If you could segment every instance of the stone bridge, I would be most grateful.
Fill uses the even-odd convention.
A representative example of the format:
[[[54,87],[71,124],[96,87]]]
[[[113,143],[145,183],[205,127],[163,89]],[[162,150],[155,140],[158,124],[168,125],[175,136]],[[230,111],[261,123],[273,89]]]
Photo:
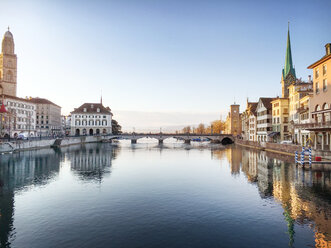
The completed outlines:
[[[230,144],[234,143],[235,139],[234,139],[233,135],[229,134],[172,134],[162,133],[154,134],[148,133],[150,134],[134,133],[129,134],[127,133],[123,133],[125,134],[113,135],[108,135],[103,138],[111,140],[116,139],[122,139],[131,140],[132,145],[133,144],[137,143],[137,140],[143,138],[153,138],[158,140],[161,145],[165,139],[169,138],[173,138],[181,140],[183,140],[185,144],[190,144],[190,142],[198,139],[211,141],[213,143],[220,143],[224,145]]]

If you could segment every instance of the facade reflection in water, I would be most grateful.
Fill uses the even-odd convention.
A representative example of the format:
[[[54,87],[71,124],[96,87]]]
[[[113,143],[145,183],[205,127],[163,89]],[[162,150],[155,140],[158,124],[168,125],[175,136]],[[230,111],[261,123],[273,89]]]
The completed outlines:
[[[67,153],[68,158],[70,161],[71,169],[81,180],[101,182],[103,178],[103,176],[111,173],[111,166],[112,160],[116,159],[119,149],[116,147],[109,146],[105,146],[101,144],[95,145],[88,145],[77,147],[73,150]]]
[[[229,162],[231,172],[234,176],[240,172],[244,173],[248,181],[257,185],[261,198],[272,197],[282,205],[284,211],[283,214],[287,224],[289,239],[289,246],[293,245],[295,238],[294,224],[311,224],[315,234],[315,247],[331,247],[331,169],[328,171],[311,171],[296,167],[293,163],[293,158],[281,156],[276,154],[247,149],[241,149],[235,148],[222,151],[212,151],[214,157],[222,160],[225,156]]]
[[[15,237],[15,227],[13,226],[14,210],[14,197],[16,193],[35,186],[45,185],[56,178],[60,170],[60,162],[68,158],[72,170],[78,175],[81,180],[91,180],[101,182],[103,176],[110,173],[112,160],[116,158],[118,151],[118,147],[89,144],[86,145],[72,146],[55,150],[51,149],[45,149],[29,151],[5,155],[1,155],[0,172],[0,247],[10,247],[10,240]]]

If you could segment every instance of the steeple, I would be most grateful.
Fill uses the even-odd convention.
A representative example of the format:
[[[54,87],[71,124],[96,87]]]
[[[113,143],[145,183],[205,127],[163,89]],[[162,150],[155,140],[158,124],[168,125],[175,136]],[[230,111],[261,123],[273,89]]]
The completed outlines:
[[[283,71],[283,78],[285,79],[286,76],[290,73],[296,78],[295,70],[293,66],[291,50],[290,35],[289,27],[289,23],[288,22],[288,27],[287,44],[285,60],[285,65]]]

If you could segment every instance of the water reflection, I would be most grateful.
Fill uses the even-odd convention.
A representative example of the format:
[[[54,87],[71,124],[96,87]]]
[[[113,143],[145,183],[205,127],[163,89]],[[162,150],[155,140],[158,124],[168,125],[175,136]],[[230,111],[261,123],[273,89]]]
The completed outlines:
[[[102,144],[89,144],[81,146],[70,147],[70,152],[66,149],[61,148],[62,153],[67,152],[67,158],[70,162],[71,169],[81,180],[86,181],[90,181],[101,182],[104,176],[111,173],[111,168],[112,160],[116,159],[118,155],[119,149],[118,147],[114,147],[110,145],[106,146]]]
[[[257,192],[256,198],[266,201],[276,201],[278,206],[282,206],[283,220],[282,224],[286,230],[288,238],[288,244],[291,248],[297,244],[299,235],[297,226],[309,226],[314,231],[315,247],[331,247],[331,186],[330,171],[306,171],[293,165],[292,158],[255,150],[243,149],[235,146],[227,148],[205,147],[180,146],[176,147],[153,145],[146,146],[139,144],[131,146],[115,147],[109,144],[88,144],[62,148],[57,150],[49,149],[17,153],[1,156],[0,175],[0,247],[11,247],[10,241],[14,240],[18,228],[14,226],[15,204],[15,195],[26,194],[36,187],[44,187],[57,180],[61,172],[68,167],[68,171],[79,184],[94,183],[103,184],[110,175],[110,181],[116,181],[118,186],[125,191],[120,191],[111,199],[112,191],[107,191],[104,196],[109,196],[110,202],[103,202],[104,198],[98,200],[101,206],[107,206],[114,204],[112,210],[133,221],[127,216],[129,212],[120,212],[124,206],[120,205],[123,193],[132,192],[126,196],[125,205],[129,210],[132,196],[135,204],[143,204],[141,196],[149,195],[150,205],[144,207],[153,210],[153,195],[159,195],[157,189],[166,194],[167,199],[183,199],[183,203],[190,202],[192,216],[196,212],[191,201],[200,197],[205,192],[193,182],[200,179],[192,174],[190,180],[182,182],[188,186],[177,190],[183,194],[175,198],[176,190],[165,192],[166,180],[151,191],[147,190],[143,184],[134,184],[132,180],[139,180],[140,176],[144,175],[146,180],[152,180],[148,177],[156,168],[164,171],[173,177],[177,176],[176,171],[181,171],[185,176],[188,168],[198,171],[198,164],[193,167],[180,167],[186,157],[192,156],[197,159],[201,159],[207,151],[209,160],[209,149],[212,157],[218,168],[219,161],[224,166],[228,166],[228,174],[222,176],[221,180],[228,178],[241,178]],[[138,170],[127,177],[113,178],[117,174],[112,173],[113,161],[119,158],[123,160],[131,154],[136,155],[133,160],[127,159],[128,164],[137,161],[137,167],[144,166],[144,173]],[[149,170],[150,163],[144,162],[150,156],[155,160],[159,158],[169,159],[178,158],[180,162],[174,168],[167,161],[157,160],[153,166],[154,170]],[[217,215],[210,218],[215,225],[215,230],[223,230],[221,225],[216,227],[217,219],[220,215],[214,210]],[[191,192],[194,197],[188,199],[182,198],[188,195],[187,191],[194,189],[203,191]],[[216,207],[218,194],[208,195]],[[172,215],[176,214],[177,201],[168,203],[173,207]],[[120,224],[126,234],[128,227],[120,219]],[[126,174],[135,169],[124,164]],[[236,201],[229,196],[223,196],[229,202]],[[134,224],[128,223],[135,234]],[[200,182],[206,188],[209,182]],[[168,187],[172,188],[174,182],[170,181]],[[128,187],[131,183],[139,187]],[[254,215],[250,215],[251,219],[258,218]],[[131,217],[139,219],[134,213]],[[107,214],[109,219],[110,212],[101,212]],[[86,205],[91,204],[87,198]],[[233,183],[244,183],[239,180]],[[144,209],[138,205],[136,209]],[[198,160],[202,163],[208,160]],[[117,187],[109,187],[106,189],[113,189]],[[156,219],[151,222],[159,223]],[[138,192],[132,189],[139,188]],[[179,206],[186,209],[183,204]],[[159,213],[158,207],[155,213]],[[74,211],[71,217],[75,217]],[[177,219],[184,217],[179,215]],[[141,230],[141,222],[138,229]],[[200,153],[195,153],[196,149]],[[146,158],[142,157],[142,152]],[[98,213],[98,209],[93,210]],[[119,183],[123,180],[124,184]],[[154,155],[158,153],[159,157]],[[188,184],[192,181],[192,185]],[[204,171],[199,172],[209,173]]]
[[[61,158],[61,154],[56,153],[54,150],[44,149],[45,150],[31,151],[6,155],[1,155],[0,178],[0,228],[1,226],[0,235],[0,247],[7,247],[9,244],[9,238],[14,235],[13,219],[14,211],[14,194],[33,185],[45,185],[57,175],[59,171],[59,166]]]
[[[295,231],[294,224],[304,225],[307,224],[311,225],[315,233],[315,247],[331,247],[331,168],[327,171],[316,171],[304,170],[295,166],[292,161],[293,157],[281,156],[275,154],[248,149],[233,148],[226,150],[226,156],[230,164],[232,174],[244,173],[248,181],[257,185],[261,198],[272,197],[282,205],[284,218],[287,224],[289,239],[289,247],[293,246],[295,238]],[[213,151],[215,157],[222,160],[223,152]]]
[[[101,182],[103,176],[110,173],[112,160],[116,159],[119,151],[118,147],[90,144],[86,144],[57,149],[43,149],[10,154],[1,155],[0,172],[0,247],[10,247],[10,241],[15,235],[15,227],[13,226],[14,208],[14,195],[29,189],[30,187],[43,186],[56,179],[60,170],[60,162],[68,160],[72,170],[78,175],[81,180],[88,180]]]

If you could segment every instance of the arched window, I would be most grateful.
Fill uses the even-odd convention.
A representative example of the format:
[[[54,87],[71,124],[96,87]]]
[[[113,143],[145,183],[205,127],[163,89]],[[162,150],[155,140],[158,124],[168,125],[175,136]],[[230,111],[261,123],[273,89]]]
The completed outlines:
[[[103,126],[107,126],[107,121],[105,120],[103,120],[102,123]]]
[[[92,126],[94,125],[94,121],[93,120],[89,120],[89,125]]]
[[[320,106],[318,105],[316,105],[315,110],[315,111],[319,111],[320,110]]]
[[[329,105],[326,103],[324,103],[323,106],[323,110],[325,110],[329,108]]]

